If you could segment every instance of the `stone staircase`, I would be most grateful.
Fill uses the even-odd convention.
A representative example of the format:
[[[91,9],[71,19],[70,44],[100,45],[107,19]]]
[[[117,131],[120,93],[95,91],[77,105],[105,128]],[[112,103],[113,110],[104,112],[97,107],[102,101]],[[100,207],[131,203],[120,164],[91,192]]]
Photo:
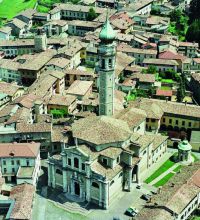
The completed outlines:
[[[89,203],[84,202],[83,199],[78,198],[77,196],[73,196],[68,194],[65,194],[61,193],[61,194],[57,196],[57,198],[58,202],[54,202],[55,205],[63,208],[64,209],[68,210],[70,212],[74,213],[78,213],[82,215],[87,215],[89,212],[86,208],[88,204]]]
[[[89,214],[89,211],[86,209],[82,207],[77,203],[73,202],[74,203],[70,202],[61,203],[57,202],[53,202],[55,206],[56,205],[58,207],[66,210],[73,213],[77,213],[85,216]]]

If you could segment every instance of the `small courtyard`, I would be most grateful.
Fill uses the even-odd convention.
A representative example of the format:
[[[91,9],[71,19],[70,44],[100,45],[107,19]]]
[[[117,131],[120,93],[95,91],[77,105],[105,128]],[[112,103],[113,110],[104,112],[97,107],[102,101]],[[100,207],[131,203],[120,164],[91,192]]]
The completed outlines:
[[[182,167],[183,167],[183,164],[178,162],[175,162],[177,156],[177,152],[176,152],[168,159],[157,169],[144,181],[146,183],[156,187],[160,187],[166,184],[176,173],[180,172]],[[195,153],[192,153],[193,161],[195,162],[199,160],[198,155],[197,157]]]

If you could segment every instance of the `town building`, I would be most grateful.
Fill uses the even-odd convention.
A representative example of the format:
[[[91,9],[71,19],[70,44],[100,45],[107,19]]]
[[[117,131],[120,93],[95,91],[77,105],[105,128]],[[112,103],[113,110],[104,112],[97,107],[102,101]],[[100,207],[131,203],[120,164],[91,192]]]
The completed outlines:
[[[200,185],[199,181],[200,169],[200,164],[197,163],[192,166],[186,166],[182,168],[180,172],[176,174],[163,186],[161,190],[159,190],[158,194],[152,197],[150,203],[146,204],[145,206],[137,216],[136,219],[139,220],[149,219],[158,220],[162,219],[165,220],[177,220],[181,219],[185,220],[189,218],[192,213],[199,207],[200,202],[199,198],[200,194]]]
[[[161,72],[161,71],[165,72],[166,71],[173,71],[177,72],[178,66],[179,65],[177,61],[175,60],[159,59],[149,59],[145,58],[143,61],[143,66],[146,67],[155,66],[157,70]]]
[[[11,31],[12,29],[9,27],[3,27],[1,28],[0,29],[0,39],[3,40],[1,39],[5,40],[9,40],[10,39]]]
[[[199,104],[200,102],[200,73],[194,73],[192,74],[191,75],[190,88],[193,93],[193,95],[195,99]]]
[[[118,44],[117,51],[118,51],[126,53],[126,54],[135,58],[135,64],[140,65],[142,65],[145,59],[149,60],[154,58],[155,59],[157,55],[157,51],[156,50],[146,49],[133,48],[132,46],[125,44],[120,44],[119,46]]]
[[[86,33],[92,31],[94,31],[102,25],[101,23],[97,22],[89,21],[77,20],[73,20],[68,22],[68,28],[67,32],[71,35],[80,36],[85,36]]]
[[[151,131],[158,132],[160,129],[166,131],[184,131],[188,133],[188,137],[190,137],[191,131],[194,130],[198,130],[200,127],[200,110],[199,112],[200,107],[195,105],[191,105],[186,103],[180,103],[172,102],[165,100],[163,100],[142,98],[133,102],[133,107],[139,108],[145,111],[147,115],[146,124],[146,129]]]
[[[197,52],[198,48],[198,44],[197,43],[187,42],[179,42],[178,51],[179,53],[184,55],[185,56],[190,57],[188,58],[196,57]]]
[[[5,180],[9,182],[14,182],[18,184],[24,183],[24,182],[36,185],[39,176],[40,168],[40,145],[41,144],[32,142],[33,143],[18,143],[15,142],[11,143],[4,143],[0,144],[0,151],[1,169],[1,173]]]

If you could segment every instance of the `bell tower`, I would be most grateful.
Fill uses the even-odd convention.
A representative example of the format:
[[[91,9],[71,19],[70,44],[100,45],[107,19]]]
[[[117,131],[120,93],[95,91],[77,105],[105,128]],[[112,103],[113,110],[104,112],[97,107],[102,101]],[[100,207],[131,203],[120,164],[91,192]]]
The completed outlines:
[[[107,15],[105,24],[104,24],[102,29],[99,35],[99,39],[101,40],[98,47],[99,67],[99,115],[105,115],[109,116],[113,115],[114,111],[114,99],[115,77],[115,73],[114,73],[116,57],[116,46],[114,41],[116,36],[116,34],[112,27],[110,23]]]

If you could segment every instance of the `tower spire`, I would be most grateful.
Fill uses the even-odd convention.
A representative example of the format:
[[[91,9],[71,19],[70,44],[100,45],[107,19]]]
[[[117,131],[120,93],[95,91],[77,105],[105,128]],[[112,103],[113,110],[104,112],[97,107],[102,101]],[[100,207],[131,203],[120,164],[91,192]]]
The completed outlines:
[[[98,50],[99,62],[99,83],[100,81],[99,88],[99,115],[105,115],[109,116],[113,115],[114,111],[114,95],[115,79],[115,75],[114,71],[115,67],[116,51],[116,46],[114,41],[116,36],[116,34],[111,25],[109,21],[108,11],[107,10],[106,20],[100,32],[99,37],[101,41],[99,44]]]
[[[106,20],[100,32],[99,36],[100,40],[114,40],[116,36],[116,34],[111,25],[109,19],[108,11],[107,9],[106,16]]]

